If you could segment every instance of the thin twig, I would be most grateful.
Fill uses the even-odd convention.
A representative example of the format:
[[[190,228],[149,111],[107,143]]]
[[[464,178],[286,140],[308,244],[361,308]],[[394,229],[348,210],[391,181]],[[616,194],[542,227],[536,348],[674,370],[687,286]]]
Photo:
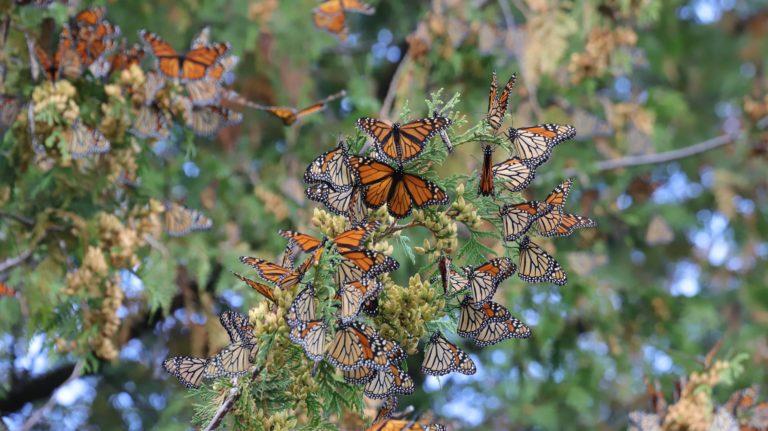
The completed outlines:
[[[233,386],[229,391],[229,392],[223,403],[219,406],[212,419],[210,423],[205,427],[203,431],[212,431],[218,428],[226,415],[233,407],[235,402],[240,394],[240,390],[238,386]]]
[[[5,260],[0,262],[0,272],[3,272],[18,265],[22,263],[29,258],[32,254],[32,250],[27,250],[15,257],[9,258]]]
[[[10,213],[4,211],[0,211],[0,217],[9,218],[27,226],[30,227],[34,226],[34,220],[30,218],[16,214]]]
[[[658,164],[664,163],[685,158],[711,150],[728,144],[734,142],[740,135],[726,134],[709,139],[693,145],[678,149],[660,153],[644,155],[630,156],[614,159],[600,161],[596,165],[597,171],[606,171],[635,166]]]
[[[406,65],[410,63],[410,44],[409,47],[404,54],[393,75],[379,113],[380,118],[389,120],[391,116],[391,112],[394,102],[401,77],[404,72]]]
[[[237,378],[233,378],[233,386],[229,391],[227,396],[224,401],[220,405],[209,423],[202,431],[212,431],[217,429],[221,424],[225,416],[230,412],[240,395],[240,389]],[[251,379],[254,380],[259,374],[264,367],[258,367],[253,373]]]
[[[55,391],[42,407],[35,411],[23,425],[21,429],[23,431],[28,431],[34,428],[37,423],[42,419],[53,406],[55,403]],[[84,366],[84,362],[78,362],[74,368],[71,375],[58,387],[61,388],[79,378],[82,372]]]

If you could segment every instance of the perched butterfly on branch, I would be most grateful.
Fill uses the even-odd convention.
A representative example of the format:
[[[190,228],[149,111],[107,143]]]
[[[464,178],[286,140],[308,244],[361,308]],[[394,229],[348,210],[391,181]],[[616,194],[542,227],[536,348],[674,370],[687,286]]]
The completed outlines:
[[[357,172],[351,166],[347,148],[342,142],[335,149],[322,154],[313,161],[307,168],[304,175],[304,181],[309,185],[304,193],[310,199],[324,204],[328,210],[338,215],[342,215],[347,218],[354,224],[361,222],[365,217],[367,211],[362,199],[362,191],[358,184],[359,180]]]
[[[75,41],[75,47],[84,66],[89,68],[96,63],[92,71],[97,71],[94,75],[103,76],[100,71],[109,63],[105,54],[114,49],[115,45],[114,39],[120,35],[120,29],[105,19],[106,13],[106,7],[101,6],[83,10],[76,15],[71,21],[70,25]]]
[[[425,348],[424,359],[421,366],[422,373],[437,376],[442,376],[454,371],[468,375],[476,374],[476,367],[471,358],[454,344],[450,342],[437,330],[430,338]]]
[[[382,283],[375,279],[364,278],[361,280],[346,283],[338,287],[337,298],[341,303],[339,311],[339,318],[343,323],[353,319],[358,316],[366,301],[377,296],[382,288]]]
[[[403,370],[394,364],[390,364],[384,369],[380,369],[376,371],[372,379],[367,382],[363,388],[363,393],[368,397],[374,399],[381,399],[388,398],[393,395],[408,395],[413,393],[415,389],[415,385],[413,379]]]
[[[510,318],[510,313],[505,307],[492,301],[488,301],[480,304],[473,301],[471,297],[466,296],[460,304],[460,311],[459,320],[457,328],[457,334],[466,338],[472,338],[482,329],[488,324],[492,322],[505,321]]]
[[[444,284],[444,292],[456,293],[466,290],[470,291],[475,301],[481,303],[491,299],[502,281],[514,274],[516,268],[509,258],[498,258],[492,259],[476,267],[469,266],[462,269],[463,275],[450,268],[450,261],[444,257],[440,266],[445,266],[446,275],[442,279],[449,284]]]
[[[486,120],[494,131],[498,131],[503,123],[508,106],[509,95],[516,82],[516,74],[513,73],[501,93],[497,97],[498,83],[496,73],[493,71],[489,94],[488,109]]]
[[[163,362],[163,367],[169,374],[173,375],[185,386],[189,388],[198,388],[201,384],[203,379],[211,379],[225,376],[235,376],[244,374],[248,371],[258,350],[252,331],[253,329],[249,322],[247,317],[236,312],[227,310],[220,317],[220,322],[229,335],[230,344],[224,348],[211,358],[200,358],[184,356],[170,357]]]
[[[547,197],[546,203],[553,208],[536,221],[536,230],[540,235],[549,237],[556,236],[560,237],[571,235],[576,229],[583,228],[592,228],[597,227],[597,223],[590,218],[565,212],[563,208],[572,183],[572,179],[567,179],[555,188]]]
[[[554,147],[564,141],[573,138],[576,133],[575,127],[569,125],[549,124],[544,124],[529,127],[517,128],[510,128],[507,136],[515,149],[517,156],[531,166],[537,167],[546,162],[549,158]]]
[[[547,214],[552,210],[553,206],[545,202],[533,201],[530,201],[517,204],[508,204],[503,206],[500,210],[500,215],[502,220],[503,232],[505,241],[514,241],[526,234],[536,221]]]
[[[493,160],[493,150],[492,145],[488,144],[483,147],[483,160],[479,185],[478,194],[482,196],[490,196],[494,194],[494,183]]]
[[[512,338],[524,339],[531,337],[531,331],[529,327],[517,319],[510,316],[507,320],[501,321],[491,321],[484,326],[474,335],[473,339],[476,345],[480,347],[485,347],[496,344],[502,341]]]
[[[318,28],[326,31],[337,36],[342,41],[346,40],[348,33],[348,29],[346,23],[346,12],[354,12],[366,15],[371,15],[375,12],[375,8],[358,0],[326,0],[313,10],[313,21]]]
[[[165,230],[170,236],[177,237],[183,236],[191,232],[196,231],[209,230],[213,225],[212,220],[208,218],[200,212],[196,210],[190,209],[176,203],[169,202],[165,204],[164,219],[164,226]]]
[[[55,51],[52,56],[36,42],[32,42],[34,49],[35,59],[46,78],[50,81],[56,81],[63,77],[71,79],[75,79],[81,76],[83,65],[80,57],[75,48],[75,43],[69,30],[65,27],[60,34],[58,44]]]
[[[364,157],[350,157],[352,167],[358,172],[360,183],[364,188],[363,201],[368,208],[377,209],[387,203],[388,214],[398,219],[406,217],[412,212],[413,208],[421,208],[433,205],[443,205],[449,202],[448,196],[443,189],[432,182],[415,175],[407,173],[400,167],[396,168],[376,160]]]
[[[350,371],[363,366],[385,371],[390,366],[390,361],[386,347],[386,341],[371,328],[362,323],[355,322],[339,323],[333,340],[327,351],[327,360],[336,367],[345,371]]]
[[[282,121],[285,126],[291,126],[305,116],[324,110],[329,103],[345,96],[347,91],[342,90],[310,105],[310,106],[300,109],[283,106],[267,106],[249,102],[244,102],[245,105],[251,108],[268,112]]]
[[[564,270],[555,259],[536,244],[531,241],[528,236],[524,236],[520,241],[519,246],[519,257],[518,276],[523,280],[532,283],[537,283],[550,282],[562,286],[567,283],[567,276]]]
[[[104,135],[97,129],[88,127],[84,125],[77,119],[69,129],[64,132],[64,139],[67,143],[67,150],[73,159],[78,159],[97,154],[104,154],[110,150],[110,143]]]
[[[421,154],[427,142],[433,135],[450,126],[453,121],[444,117],[437,116],[419,119],[405,124],[391,123],[381,120],[369,118],[360,118],[356,123],[359,128],[373,139],[378,150],[390,159],[395,161],[399,164],[409,161]]]
[[[142,30],[138,33],[156,58],[156,67],[165,77],[187,81],[203,79],[217,63],[230,49],[230,45],[226,43],[217,43],[196,48],[181,54],[156,34]]]
[[[277,302],[271,287],[251,279],[243,276],[237,273],[233,273],[236,277],[243,281],[250,287],[272,302],[276,304]]]
[[[313,259],[306,259],[304,263],[298,268],[294,270],[293,268],[282,266],[275,263],[269,262],[263,259],[252,257],[240,256],[241,262],[253,267],[261,278],[275,284],[280,288],[288,290],[300,283],[306,273],[313,264]]]

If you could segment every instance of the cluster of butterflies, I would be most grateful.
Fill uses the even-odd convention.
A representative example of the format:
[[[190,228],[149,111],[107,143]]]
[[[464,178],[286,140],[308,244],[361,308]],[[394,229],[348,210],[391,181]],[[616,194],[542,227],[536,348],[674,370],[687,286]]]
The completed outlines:
[[[568,178],[555,188],[544,201],[534,200],[516,204],[503,205],[499,211],[505,241],[518,241],[519,255],[518,275],[522,280],[533,283],[548,282],[564,286],[567,282],[566,273],[555,259],[530,239],[527,235],[532,227],[540,236],[549,237],[569,236],[577,229],[597,227],[596,222],[589,218],[566,212],[564,206],[573,181]],[[489,144],[484,145],[484,157],[477,194],[484,196],[495,196],[495,184],[498,180],[504,188],[512,193],[525,190],[533,180],[537,168],[548,161],[555,146],[564,141],[573,138],[576,132],[572,125],[542,124],[534,126],[508,129],[507,136],[517,155],[497,164],[493,164],[493,147]],[[493,73],[489,92],[488,111],[486,120],[495,135],[501,127],[507,111],[510,94],[517,77],[513,74],[499,95],[497,76]]]
[[[253,327],[249,324],[248,317],[228,309],[220,315],[220,323],[229,336],[230,344],[211,357],[203,358],[185,356],[169,357],[163,362],[163,366],[166,371],[177,378],[186,388],[198,388],[204,379],[214,379],[226,376],[239,376],[247,373],[258,352],[258,345],[253,334]]]
[[[371,118],[362,118],[357,121],[357,126],[372,138],[376,149],[374,157],[350,155],[343,141],[334,149],[319,156],[307,168],[304,179],[307,184],[306,195],[309,199],[323,203],[333,213],[347,217],[354,223],[364,220],[368,209],[376,209],[386,205],[389,214],[396,219],[407,217],[414,208],[422,208],[433,205],[443,205],[449,202],[447,192],[433,182],[404,170],[404,164],[417,158],[423,151],[427,142],[433,135],[450,126],[452,121],[439,115],[413,121],[405,124],[393,123]]]
[[[238,56],[230,54],[230,43],[210,41],[210,30],[206,27],[194,38],[187,52],[179,52],[156,34],[143,30],[138,33],[142,43],[128,47],[126,39],[118,40],[121,34],[120,28],[106,20],[107,7],[95,7],[78,12],[60,31],[57,47],[51,53],[38,42],[28,37],[33,67],[33,78],[40,74],[50,82],[78,79],[88,72],[92,79],[105,80],[115,73],[140,64],[149,52],[155,60],[153,70],[146,73],[146,82],[141,90],[143,102],[136,109],[136,116],[131,132],[138,137],[162,140],[171,137],[174,115],[169,105],[181,106],[181,123],[200,136],[212,136],[223,128],[240,123],[243,115],[229,107],[236,105],[264,111],[276,117],[286,126],[292,125],[305,116],[324,110],[329,103],[342,97],[347,93],[340,91],[301,109],[285,106],[271,106],[254,103],[225,86],[239,61]],[[69,153],[73,159],[109,152],[111,142],[96,128],[90,127],[77,120],[64,134]],[[3,95],[3,128],[12,122],[20,108],[15,97]],[[30,132],[36,152],[45,151],[38,143],[33,117],[33,107],[29,104]],[[172,103],[161,100],[161,91],[171,87]]]

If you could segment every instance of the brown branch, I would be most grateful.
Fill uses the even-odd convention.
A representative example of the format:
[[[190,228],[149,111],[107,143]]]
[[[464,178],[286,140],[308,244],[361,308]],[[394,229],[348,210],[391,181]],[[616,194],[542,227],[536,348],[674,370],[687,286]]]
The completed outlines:
[[[27,431],[32,430],[35,426],[48,412],[53,406],[55,402],[55,389],[54,391],[48,400],[43,406],[32,413],[32,414],[24,424],[21,429],[23,431]],[[78,362],[70,375],[57,389],[62,387],[79,378],[82,372],[84,366],[84,362]]]
[[[20,264],[32,256],[32,250],[27,250],[15,257],[12,257],[0,262],[0,272],[3,272]]]
[[[678,149],[660,153],[634,156],[629,156],[616,159],[606,160],[598,162],[596,166],[598,171],[605,171],[618,169],[628,167],[644,165],[659,164],[681,159],[695,155],[726,145],[735,141],[740,135],[726,134],[709,139],[693,145]]]
[[[230,412],[240,395],[240,388],[237,384],[237,378],[233,378],[233,386],[229,391],[227,396],[220,405],[209,423],[202,431],[212,431],[217,429],[221,424],[225,416]],[[262,369],[260,366],[253,373],[250,380],[254,380],[258,376]]]
[[[645,155],[629,156],[597,162],[595,168],[599,172],[615,170],[635,166],[652,165],[665,163],[686,158],[727,145],[737,140],[742,134],[725,134],[682,148],[659,153]],[[571,168],[564,171],[565,176],[572,176],[578,174],[577,170]]]
[[[23,216],[3,211],[0,211],[0,217],[8,218],[16,221],[28,227],[32,227],[35,224],[33,219]]]
[[[223,403],[218,408],[209,424],[202,431],[212,431],[218,428],[226,415],[232,408],[240,393],[240,389],[236,384],[237,380],[234,378],[235,384],[230,390]]]

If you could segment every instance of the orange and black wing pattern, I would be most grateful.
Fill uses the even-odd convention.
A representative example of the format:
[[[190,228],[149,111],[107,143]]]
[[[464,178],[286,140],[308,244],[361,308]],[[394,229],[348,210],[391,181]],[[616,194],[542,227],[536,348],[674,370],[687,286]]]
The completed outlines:
[[[157,59],[157,69],[164,75],[169,78],[179,79],[183,81],[192,81],[205,78],[210,70],[217,64],[218,60],[228,52],[230,48],[229,43],[216,43],[192,49],[184,54],[180,54],[168,43],[156,34],[142,30],[139,34]]]
[[[486,118],[486,120],[491,127],[495,131],[499,130],[503,122],[508,106],[509,95],[516,82],[516,75],[513,73],[501,93],[497,96],[498,83],[495,71],[492,75],[492,79],[489,94],[488,112]]]
[[[353,167],[358,173],[361,185],[365,187],[363,200],[367,207],[375,209],[387,204],[389,214],[398,219],[407,217],[414,208],[421,208],[432,205],[440,205],[447,204],[449,200],[445,191],[434,183],[415,175],[406,173],[400,168],[394,168],[384,163],[366,157],[351,157],[350,161]]]
[[[549,124],[543,124],[534,126],[519,128],[509,128],[508,137],[514,148],[518,156],[528,164],[534,167],[537,167],[546,162],[549,158],[554,147],[563,141],[573,138],[576,133],[575,128],[569,125]]]
[[[426,143],[433,135],[450,126],[453,122],[446,117],[436,116],[419,119],[402,125],[398,123],[391,124],[381,120],[370,118],[362,118],[357,121],[357,126],[374,140],[378,149],[390,159],[395,161],[399,164],[412,160],[422,152]]]
[[[483,153],[483,161],[478,193],[482,196],[490,196],[494,194],[494,184],[493,161],[492,154],[493,156],[493,149],[491,145],[485,145]]]

